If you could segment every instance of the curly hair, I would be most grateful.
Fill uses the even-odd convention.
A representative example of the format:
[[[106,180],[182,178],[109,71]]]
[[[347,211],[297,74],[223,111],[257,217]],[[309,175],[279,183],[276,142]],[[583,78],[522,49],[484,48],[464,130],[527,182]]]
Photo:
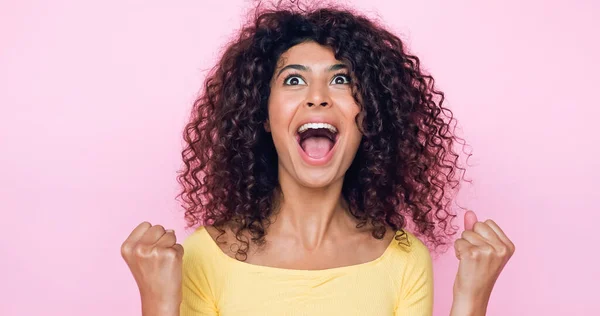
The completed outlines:
[[[344,178],[342,196],[348,202],[349,212],[357,219],[358,227],[371,224],[373,237],[382,239],[388,228],[399,230],[407,240],[403,229],[411,225],[424,242],[435,247],[447,244],[447,237],[456,233],[451,221],[454,217],[450,204],[459,187],[461,170],[453,145],[463,141],[454,134],[452,111],[442,106],[445,95],[434,87],[434,79],[421,69],[419,58],[408,53],[401,39],[373,21],[349,9],[333,6],[309,8],[280,3],[266,9],[261,3],[255,9],[249,23],[241,29],[237,38],[228,44],[220,60],[207,76],[203,91],[194,103],[190,120],[184,131],[185,148],[182,153],[184,165],[178,176],[186,221],[189,227],[210,223],[224,233],[223,226],[231,227],[240,243],[236,251],[236,259],[245,260],[251,242],[259,245],[264,243],[269,220],[277,210],[274,192],[280,190],[277,169],[278,159],[272,138],[262,127],[268,116],[267,108],[271,80],[281,54],[296,44],[310,41],[332,48],[335,58],[347,64],[353,77],[352,93],[361,110],[355,121],[363,136],[357,153]]]

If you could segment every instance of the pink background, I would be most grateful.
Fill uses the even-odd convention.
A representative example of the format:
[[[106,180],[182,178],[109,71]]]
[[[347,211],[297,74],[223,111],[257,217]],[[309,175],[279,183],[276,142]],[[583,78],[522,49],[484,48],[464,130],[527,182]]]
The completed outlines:
[[[249,1],[136,0],[104,1],[0,1],[0,207],[4,232],[0,242],[0,315],[139,315],[137,288],[118,252],[120,244],[137,222],[147,220],[177,229],[181,240],[187,233],[182,230],[182,216],[174,199],[178,189],[174,175],[180,164],[181,132],[191,103],[203,80],[204,70],[213,65],[219,49],[239,25]],[[600,312],[597,244],[600,200],[598,150],[600,132],[596,125],[599,117],[598,86],[600,46],[598,42],[600,3],[592,1],[354,1],[350,4],[371,14],[378,11],[382,20],[404,38],[438,80],[474,153],[468,175],[475,182],[464,189],[458,202],[477,211],[481,219],[494,218],[514,240],[518,250],[497,283],[489,308],[489,315],[589,315]],[[436,261],[435,315],[447,315],[457,262],[451,251]]]

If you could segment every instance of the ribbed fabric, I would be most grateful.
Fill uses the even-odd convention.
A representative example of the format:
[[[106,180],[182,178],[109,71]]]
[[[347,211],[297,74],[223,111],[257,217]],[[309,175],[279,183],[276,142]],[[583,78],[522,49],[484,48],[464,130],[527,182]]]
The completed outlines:
[[[365,316],[404,315],[411,316],[432,315],[433,295],[433,273],[430,253],[425,245],[413,235],[407,232],[410,248],[393,239],[383,254],[375,260],[362,264],[322,270],[295,270],[261,266],[238,261],[223,253],[204,227],[200,227],[184,241],[183,276],[183,301],[181,307],[181,316],[215,315],[226,316],[304,316],[358,315]]]

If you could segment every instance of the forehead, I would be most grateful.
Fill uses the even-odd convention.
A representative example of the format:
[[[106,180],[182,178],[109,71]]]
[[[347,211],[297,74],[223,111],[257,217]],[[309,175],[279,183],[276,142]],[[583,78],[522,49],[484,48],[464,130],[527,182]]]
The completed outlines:
[[[329,67],[331,64],[340,63],[342,62],[336,59],[331,48],[320,45],[314,42],[305,42],[292,47],[282,54],[278,62],[277,68],[280,68],[288,64],[299,64],[309,66],[314,69]]]

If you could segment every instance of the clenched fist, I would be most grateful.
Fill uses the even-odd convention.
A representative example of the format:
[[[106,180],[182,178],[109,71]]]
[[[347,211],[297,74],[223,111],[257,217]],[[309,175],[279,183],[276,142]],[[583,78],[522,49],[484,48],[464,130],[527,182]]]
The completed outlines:
[[[159,225],[152,226],[149,222],[143,222],[135,228],[122,245],[121,252],[134,277],[139,289],[142,303],[142,315],[147,316],[154,316],[179,315],[179,307],[182,297],[182,267],[183,247],[177,243],[174,231],[165,229]]]
[[[465,230],[460,238],[455,242],[455,253],[460,262],[454,285],[454,294],[453,315],[485,315],[485,311],[495,283],[501,272],[515,251],[515,246],[502,230],[493,220],[478,222],[475,212],[469,211],[465,215]]]

